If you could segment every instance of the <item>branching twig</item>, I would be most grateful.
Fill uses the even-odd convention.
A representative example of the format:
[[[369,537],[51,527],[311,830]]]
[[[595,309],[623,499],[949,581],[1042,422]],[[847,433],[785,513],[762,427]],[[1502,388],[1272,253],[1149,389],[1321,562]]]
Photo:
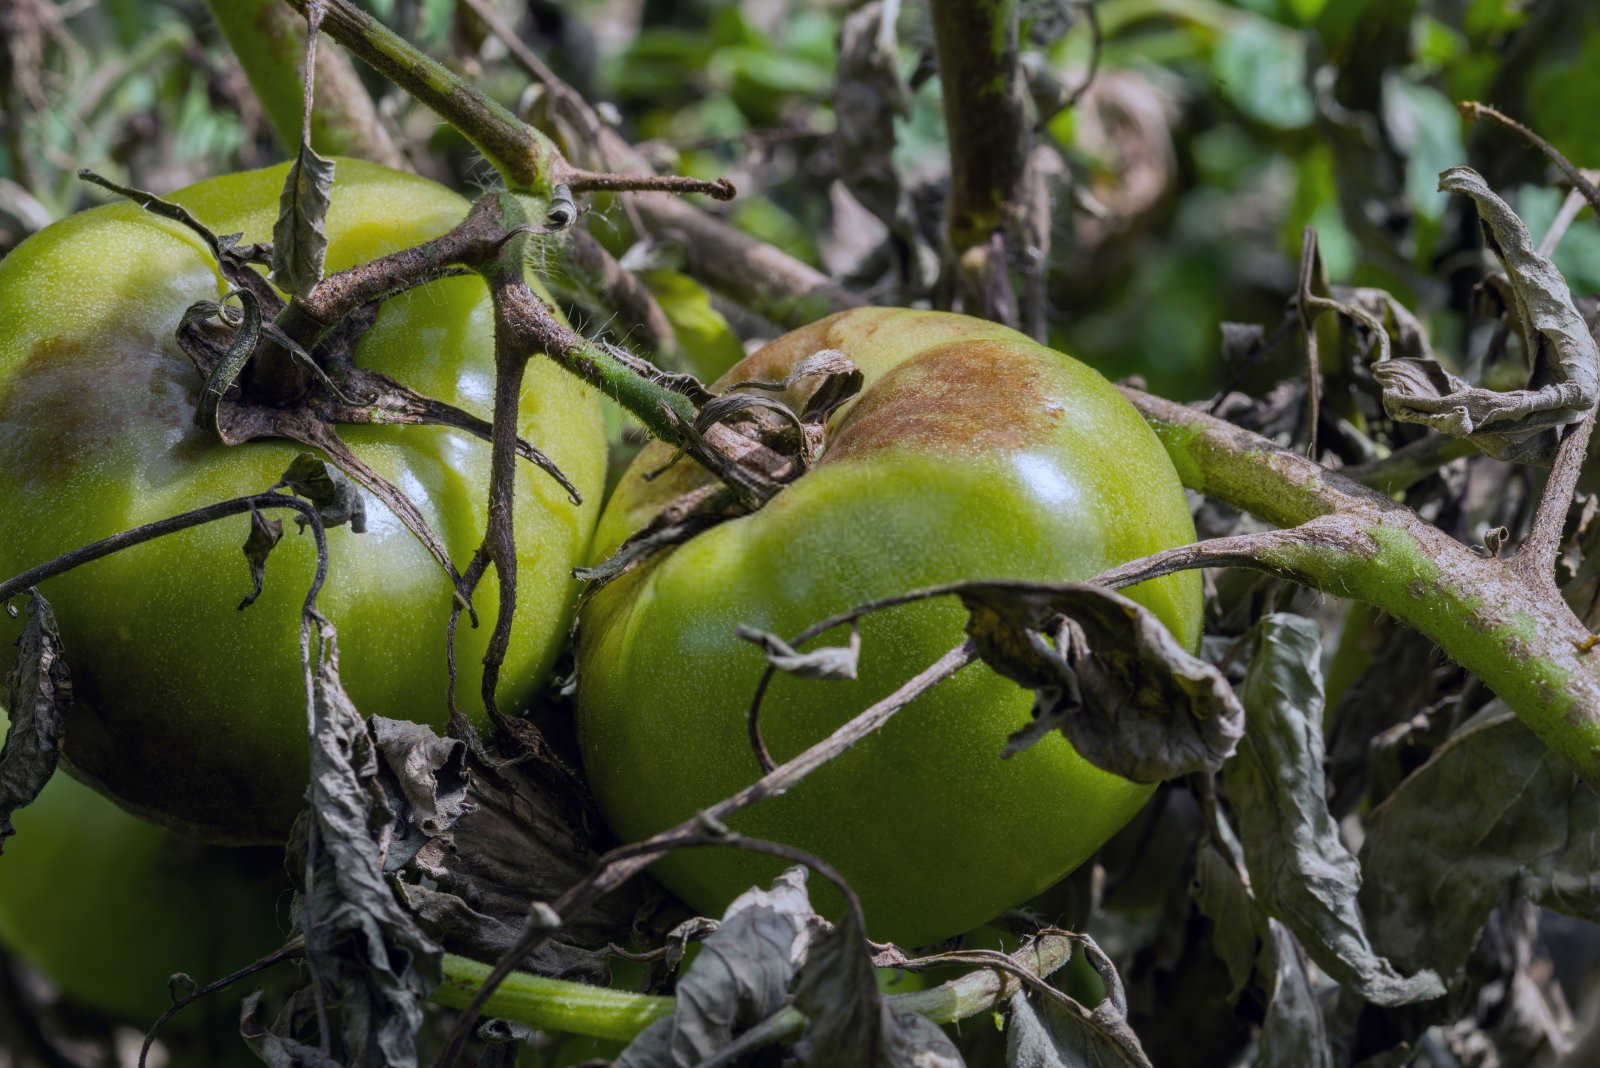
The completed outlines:
[[[161,1027],[180,1011],[197,1001],[284,961],[300,959],[305,956],[304,936],[296,936],[283,946],[261,958],[229,974],[200,987],[184,997],[175,1000],[146,1031],[137,1062],[138,1068],[145,1068],[149,1052]]]
[[[267,492],[223,501],[126,530],[76,549],[0,582],[0,604],[45,580],[85,564],[150,540],[220,519],[268,508],[290,508],[299,512],[316,531],[322,529],[315,507],[308,502],[284,493]],[[319,544],[319,587],[321,572],[325,570],[325,554]]]
[[[1600,780],[1600,658],[1591,654],[1592,636],[1561,600],[1498,560],[1483,557],[1390,498],[1244,430],[1193,409],[1127,388],[1122,391],[1157,431],[1187,486],[1281,526],[1305,526],[1324,535],[1314,542],[1289,542],[1274,547],[1272,565],[1325,592],[1371,603],[1430,636],[1458,663],[1479,675],[1570,766],[1592,780]]]
[[[1560,600],[1561,595],[1553,575],[1573,494],[1586,459],[1588,445],[1595,423],[1597,409],[1591,408],[1585,417],[1565,434],[1560,443],[1528,534],[1509,562],[1510,569],[1549,598]]]
[[[1492,107],[1475,101],[1462,101],[1458,106],[1461,115],[1469,121],[1487,118],[1506,126],[1542,152],[1585,198],[1596,213],[1600,215],[1600,189],[1550,143],[1523,124]]]

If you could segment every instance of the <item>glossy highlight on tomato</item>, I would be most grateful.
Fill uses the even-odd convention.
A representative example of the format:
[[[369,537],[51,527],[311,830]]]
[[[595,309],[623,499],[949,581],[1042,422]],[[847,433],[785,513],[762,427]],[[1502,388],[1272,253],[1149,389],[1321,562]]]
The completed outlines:
[[[0,572],[7,576],[114,532],[230,497],[266,490],[303,448],[291,442],[257,441],[229,448],[192,423],[201,382],[173,336],[185,308],[227,292],[201,241],[189,231],[125,202],[69,217],[26,240],[0,264]],[[54,606],[77,689],[64,751],[73,772],[132,810],[207,837],[235,841],[280,841],[304,800],[307,716],[299,655],[300,608],[315,564],[312,543],[280,512],[287,534],[267,562],[265,593],[246,611],[235,608],[251,586],[240,550],[248,528],[244,518],[214,523],[139,546],[46,582],[40,589]],[[446,625],[453,592],[437,563],[386,507],[367,496],[367,531],[329,530],[330,572],[318,606],[338,626],[342,679],[360,711],[444,725],[446,718]],[[603,481],[604,435],[599,395],[544,360],[533,360],[523,389],[521,433],[553,457],[586,496],[581,507],[531,464],[519,469],[515,521],[520,563],[516,639],[502,674],[501,705],[512,710],[530,697],[564,642],[576,589],[568,570],[587,550]],[[358,363],[486,417],[493,383],[492,309],[482,280],[459,276],[433,281],[387,302],[358,349]],[[414,500],[462,567],[483,535],[489,464],[488,444],[445,427],[340,427],[356,453]],[[433,182],[359,161],[339,160],[328,221],[328,271],[433,239],[465,217],[467,201]],[[170,196],[218,234],[242,232],[244,241],[269,241],[286,169],[278,167],[207,180]],[[459,704],[475,710],[488,629],[463,626],[458,630]],[[497,596],[491,575],[475,601],[492,621]]]
[[[731,370],[717,388],[748,379],[779,380],[797,360],[821,348],[845,351],[866,373],[863,393],[833,417],[823,460],[759,511],[706,531],[599,591],[584,608],[579,631],[578,732],[588,778],[616,834],[631,841],[659,831],[751,783],[761,772],[747,739],[746,710],[764,664],[759,652],[733,635],[741,623],[789,636],[838,610],[917,587],[964,579],[1083,580],[1112,565],[1195,538],[1183,490],[1160,443],[1130,405],[1094,370],[1000,325],[946,313],[869,307],[836,315],[779,338]],[[920,945],[964,931],[1043,890],[1083,861],[1138,810],[1152,790],[1093,767],[1058,734],[1008,761],[1000,757],[1007,736],[1028,721],[1032,694],[975,664],[917,700],[881,731],[781,797],[758,804],[730,821],[736,831],[801,847],[836,865],[863,898],[872,937]],[[964,612],[947,600],[899,607],[863,621],[860,679],[827,683],[778,676],[762,708],[762,731],[775,760],[792,758],[961,641]],[[678,851],[655,865],[659,879],[693,906],[714,915],[743,888],[770,878],[777,866],[768,859],[719,848]],[[707,477],[684,463],[647,482],[669,453],[658,444],[645,450],[621,482],[600,521],[594,555],[601,559],[675,496]],[[1130,589],[1190,648],[1198,642],[1202,608],[1198,574],[1187,572]]]

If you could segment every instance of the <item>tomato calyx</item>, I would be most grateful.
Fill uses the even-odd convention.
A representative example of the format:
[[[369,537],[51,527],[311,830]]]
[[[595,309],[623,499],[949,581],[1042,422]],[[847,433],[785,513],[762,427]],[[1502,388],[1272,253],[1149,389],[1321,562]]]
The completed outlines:
[[[647,480],[659,477],[688,454],[692,446],[702,446],[696,458],[719,479],[690,489],[678,495],[596,567],[575,569],[575,575],[588,583],[586,596],[611,582],[657,552],[682,543],[723,522],[757,511],[785,486],[807,472],[826,450],[828,418],[860,391],[865,376],[847,354],[837,349],[820,349],[799,360],[787,376],[777,381],[752,380],[733,384],[722,395],[708,396],[692,424],[682,424],[685,441],[662,466],[644,476]]]

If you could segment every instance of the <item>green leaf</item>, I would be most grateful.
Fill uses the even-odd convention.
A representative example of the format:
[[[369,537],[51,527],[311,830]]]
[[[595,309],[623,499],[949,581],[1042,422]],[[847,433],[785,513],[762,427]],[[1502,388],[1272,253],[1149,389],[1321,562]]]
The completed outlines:
[[[1248,116],[1267,125],[1281,129],[1297,129],[1310,123],[1314,114],[1312,97],[1306,82],[1305,44],[1303,38],[1261,21],[1250,21],[1222,37],[1212,57],[1213,73],[1225,94]]]
[[[1408,201],[1420,216],[1435,221],[1442,218],[1449,197],[1437,188],[1437,175],[1466,160],[1466,150],[1461,131],[1462,122],[1453,103],[1439,91],[1392,73],[1384,78],[1382,101],[1383,119],[1392,143],[1406,158],[1405,188]]]

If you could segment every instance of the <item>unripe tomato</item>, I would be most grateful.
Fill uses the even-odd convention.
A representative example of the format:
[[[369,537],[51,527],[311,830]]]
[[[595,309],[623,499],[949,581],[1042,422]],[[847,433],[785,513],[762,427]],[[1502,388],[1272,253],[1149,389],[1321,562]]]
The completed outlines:
[[[842,349],[866,374],[862,394],[834,416],[823,460],[757,512],[706,531],[599,591],[583,610],[579,638],[578,732],[588,778],[613,828],[626,841],[659,831],[751,783],[761,772],[747,740],[745,712],[764,664],[761,655],[733,633],[740,622],[785,636],[851,605],[928,585],[966,579],[1082,580],[1118,563],[1194,539],[1183,490],[1162,446],[1130,405],[1094,370],[999,325],[946,313],[875,308],[844,312],[784,336],[736,366],[723,381],[780,380],[797,360],[821,348]],[[999,757],[1007,736],[1028,721],[1032,694],[975,664],[920,698],[878,733],[781,797],[757,804],[730,822],[737,831],[802,847],[833,863],[862,895],[873,936],[918,945],[963,931],[1046,888],[1085,859],[1141,806],[1152,789],[1096,769],[1057,734],[1007,761]],[[763,705],[761,728],[775,761],[790,759],[960,641],[965,612],[947,600],[896,608],[863,622],[860,679],[847,683],[777,678]],[[697,909],[715,914],[741,889],[770,878],[777,865],[766,858],[719,848],[680,850],[653,868],[665,884]],[[624,477],[600,521],[595,556],[604,557],[671,499],[707,476],[683,462],[652,482],[643,478],[669,455],[652,445]],[[1198,641],[1202,608],[1198,575],[1189,572],[1145,583],[1130,592],[1191,647]]]
[[[35,966],[73,1001],[93,1006],[131,1024],[147,1028],[170,1003],[168,978],[181,970],[202,984],[234,971],[278,947],[288,932],[288,885],[279,851],[203,846],[125,812],[80,783],[57,774],[33,803],[15,814],[16,836],[7,839],[0,861],[0,944]],[[248,987],[194,1006],[179,1016],[173,1027],[183,1030],[207,1017],[220,1029],[237,1020],[238,1003]]]
[[[0,574],[9,575],[122,529],[272,485],[302,446],[261,440],[229,448],[192,423],[201,381],[173,338],[180,317],[192,303],[227,291],[195,235],[125,202],[74,215],[26,240],[0,266]],[[47,582],[78,691],[64,748],[73,770],[128,808],[177,826],[237,842],[281,839],[301,805],[306,779],[305,703],[298,647],[300,608],[315,564],[312,542],[282,511],[287,533],[267,563],[265,593],[246,611],[235,608],[251,586],[240,548],[248,528],[245,518],[215,523],[139,546]],[[338,627],[343,681],[361,712],[445,723],[446,625],[453,592],[437,563],[385,507],[368,495],[366,533],[330,529],[330,574],[319,607]],[[604,441],[599,396],[547,361],[535,359],[524,383],[521,432],[559,463],[586,496],[580,508],[544,473],[520,464],[514,517],[520,562],[515,640],[503,672],[502,705],[512,709],[529,697],[562,645],[576,588],[568,571],[587,549],[604,473]],[[487,417],[493,381],[491,305],[479,278],[447,278],[389,300],[357,352],[359,364]],[[362,459],[412,498],[462,568],[483,536],[489,464],[488,444],[451,429],[372,426],[339,430]],[[465,217],[466,201],[438,184],[362,162],[340,160],[327,224],[330,272],[435,237]],[[219,234],[243,232],[245,241],[269,240],[285,171],[279,167],[207,180],[171,196]],[[458,632],[459,704],[476,710],[488,624],[474,632],[464,621]],[[475,601],[492,623],[497,597],[492,575]]]

